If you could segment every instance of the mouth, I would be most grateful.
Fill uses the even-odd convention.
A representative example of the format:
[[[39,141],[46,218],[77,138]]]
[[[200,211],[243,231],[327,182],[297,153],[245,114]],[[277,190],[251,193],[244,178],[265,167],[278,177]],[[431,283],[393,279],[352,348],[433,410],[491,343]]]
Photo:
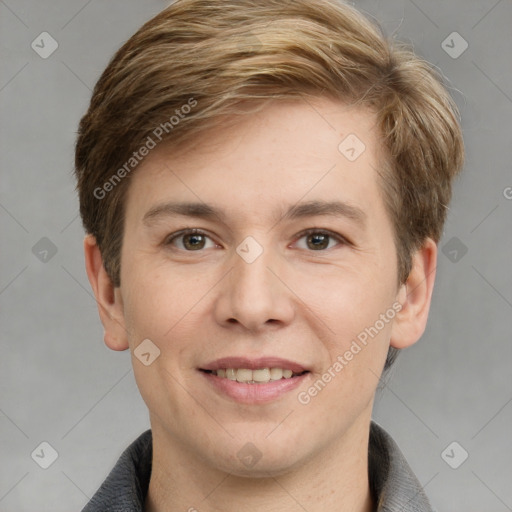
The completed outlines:
[[[286,368],[270,367],[253,369],[245,368],[222,368],[215,370],[207,370],[201,369],[202,372],[208,373],[221,379],[226,379],[240,383],[255,384],[264,384],[277,381],[284,379],[290,379],[301,376],[310,372],[306,370],[299,372],[294,372],[290,369]]]
[[[281,397],[304,382],[311,371],[297,363],[279,358],[260,358],[256,359],[238,358],[224,358],[213,362],[199,369],[213,389],[223,396],[245,404],[256,404],[270,402]]]

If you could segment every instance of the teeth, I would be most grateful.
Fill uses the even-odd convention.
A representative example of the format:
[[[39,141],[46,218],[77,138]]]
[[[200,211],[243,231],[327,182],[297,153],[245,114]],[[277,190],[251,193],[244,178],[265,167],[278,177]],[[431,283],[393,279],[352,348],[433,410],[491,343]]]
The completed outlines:
[[[253,380],[252,375],[253,374],[252,370],[248,369],[238,369],[236,373],[236,380],[239,382],[247,382],[251,380]]]
[[[256,382],[269,382],[270,380],[270,370],[267,368],[263,369],[252,370],[252,379]]]
[[[279,380],[283,378],[288,379],[294,375],[292,370],[279,368],[265,368],[252,370],[242,368],[238,369],[230,368],[225,369],[221,369],[211,372],[221,378],[227,378],[227,379],[243,383],[267,383],[271,381]]]
[[[273,380],[280,380],[283,376],[283,370],[280,368],[271,368],[270,371],[270,379]]]

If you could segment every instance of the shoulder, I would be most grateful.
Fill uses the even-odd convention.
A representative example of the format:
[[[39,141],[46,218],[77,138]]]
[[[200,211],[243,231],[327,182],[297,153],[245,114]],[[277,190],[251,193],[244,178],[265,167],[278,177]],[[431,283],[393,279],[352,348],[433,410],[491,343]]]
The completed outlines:
[[[142,512],[145,498],[147,493],[151,473],[152,453],[152,434],[150,429],[142,434],[126,448],[109,474],[82,512]]]
[[[368,462],[370,487],[376,503],[378,512],[433,512],[433,509],[420,483],[412,471],[399,447],[388,433],[380,426],[372,421],[370,429],[369,448],[369,458]]]

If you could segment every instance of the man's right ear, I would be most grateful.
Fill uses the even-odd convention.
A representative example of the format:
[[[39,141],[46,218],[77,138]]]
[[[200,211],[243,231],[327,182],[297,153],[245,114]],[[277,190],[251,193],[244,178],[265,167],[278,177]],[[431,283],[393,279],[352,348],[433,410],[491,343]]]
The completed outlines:
[[[84,240],[84,250],[86,270],[90,284],[93,290],[98,307],[99,315],[104,328],[104,340],[107,346],[113,350],[125,350],[129,348],[128,338],[125,323],[123,305],[120,290],[115,288],[104,267],[101,253],[94,236],[88,233]]]

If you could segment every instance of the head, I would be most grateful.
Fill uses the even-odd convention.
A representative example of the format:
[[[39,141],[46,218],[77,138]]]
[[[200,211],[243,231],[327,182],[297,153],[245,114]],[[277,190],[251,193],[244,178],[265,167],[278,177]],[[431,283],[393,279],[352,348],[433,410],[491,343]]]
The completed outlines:
[[[414,343],[423,333],[435,272],[436,245],[441,237],[453,180],[463,163],[463,146],[456,108],[437,72],[403,45],[388,39],[355,9],[335,0],[254,1],[226,2],[219,0],[179,0],[147,23],[114,55],[95,87],[89,110],[81,121],[76,148],[76,170],[82,220],[89,237],[88,270],[97,297],[109,347],[134,349],[145,338],[152,339],[163,355],[154,364],[164,365],[167,346],[185,367],[196,365],[199,339],[191,340],[196,328],[209,320],[217,327],[208,329],[214,339],[202,352],[210,358],[230,352],[220,338],[245,340],[234,350],[258,353],[258,347],[309,329],[326,352],[311,368],[317,379],[337,353],[345,353],[357,337],[390,309],[395,311],[375,337],[373,348],[344,370],[344,378],[355,381],[358,369],[371,367],[377,376],[391,365],[399,349]],[[355,207],[345,211],[342,224],[351,254],[297,260],[277,250],[300,224],[275,207],[323,197]],[[218,206],[206,224],[212,236],[198,260],[161,252],[164,232],[177,223],[159,220],[158,205],[181,200]],[[181,394],[162,417],[178,422],[186,403]],[[249,235],[249,251],[263,252],[252,262],[243,261],[236,247]],[[302,339],[297,350],[305,360],[314,360],[315,344]],[[159,402],[145,385],[141,367],[138,384],[150,409]],[[169,366],[159,376],[173,387]],[[111,296],[101,292],[101,281],[111,287]],[[309,291],[310,278],[318,281],[319,290]],[[181,382],[195,386],[185,371]],[[366,234],[356,220],[366,219]],[[284,343],[283,350],[289,354],[294,345]],[[165,317],[170,329],[155,331],[163,326]],[[347,141],[356,149],[347,155]],[[240,288],[244,282],[255,296]],[[101,265],[104,279],[97,277]]]

